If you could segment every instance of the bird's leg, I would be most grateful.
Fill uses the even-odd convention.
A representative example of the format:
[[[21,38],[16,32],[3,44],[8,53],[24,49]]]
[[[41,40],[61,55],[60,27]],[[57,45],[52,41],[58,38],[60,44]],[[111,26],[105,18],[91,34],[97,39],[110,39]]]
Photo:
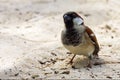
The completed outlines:
[[[95,45],[95,49],[93,53],[94,60],[95,59],[99,59],[98,50],[99,52],[99,47]]]
[[[98,53],[97,55],[93,54],[94,59],[99,59]]]
[[[76,55],[74,53],[74,55],[71,59],[68,64],[72,64],[73,63],[73,59],[74,59]]]
[[[89,61],[87,67],[92,68],[92,55],[91,55],[87,58],[89,58]]]
[[[92,62],[93,61],[89,60],[87,67],[92,68]]]

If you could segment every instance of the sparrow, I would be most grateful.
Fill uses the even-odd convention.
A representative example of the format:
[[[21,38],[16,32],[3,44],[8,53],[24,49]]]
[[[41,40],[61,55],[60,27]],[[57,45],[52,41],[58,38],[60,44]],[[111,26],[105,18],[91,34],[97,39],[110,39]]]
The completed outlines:
[[[83,55],[87,57],[88,57],[89,61],[87,66],[90,67],[92,66],[92,59],[94,58],[98,58],[99,46],[97,39],[94,33],[89,27],[84,24],[84,21],[82,17],[75,12],[68,12],[64,14],[63,17],[64,22],[65,26],[64,30],[62,30],[61,35],[61,39],[63,46],[73,54],[74,54],[74,55],[71,59],[69,63],[73,63],[73,59],[74,59],[76,55]]]

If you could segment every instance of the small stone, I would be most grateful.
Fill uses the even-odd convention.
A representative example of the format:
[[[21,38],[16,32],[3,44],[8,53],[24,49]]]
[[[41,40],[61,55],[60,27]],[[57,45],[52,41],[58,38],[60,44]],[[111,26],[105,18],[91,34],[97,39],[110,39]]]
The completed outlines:
[[[51,60],[54,65],[56,61],[57,60],[51,59],[49,60]]]
[[[55,53],[51,52],[51,53],[53,56],[57,56]]]
[[[76,69],[76,67],[74,66],[71,67],[74,69]]]
[[[18,76],[20,74],[18,73],[17,73],[13,76]]]
[[[71,72],[69,71],[64,71],[60,74],[69,74]]]
[[[67,52],[67,54],[71,54],[73,53]]]
[[[65,76],[63,76],[62,79],[65,79]]]
[[[112,45],[107,45],[110,47],[112,47]]]
[[[62,68],[59,70],[64,70],[68,68]]]
[[[46,63],[39,60],[37,61],[41,64],[45,64]]]
[[[54,74],[58,74],[60,72],[58,71],[54,71]]]
[[[112,39],[115,37],[111,36]]]
[[[52,72],[47,72],[49,73],[44,73],[44,75],[52,74]]]
[[[110,26],[106,24],[105,26],[107,30],[108,29],[111,30],[111,27]]]
[[[108,76],[105,77],[111,79],[113,78],[109,76]]]
[[[38,75],[32,75],[31,77],[34,79],[40,76]]]
[[[84,16],[88,17],[89,16],[91,15],[89,14],[84,14]]]
[[[95,77],[93,75],[89,75],[93,78]]]
[[[94,63],[95,66],[100,65],[103,63],[95,62],[97,63]]]

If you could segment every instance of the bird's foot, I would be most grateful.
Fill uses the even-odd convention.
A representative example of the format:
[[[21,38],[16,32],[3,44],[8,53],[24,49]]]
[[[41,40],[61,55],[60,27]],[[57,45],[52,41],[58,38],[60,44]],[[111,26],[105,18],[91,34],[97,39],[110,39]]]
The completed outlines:
[[[99,59],[99,56],[97,55],[93,55],[93,59]]]
[[[87,63],[89,64],[85,67],[89,68],[92,68],[92,64],[90,63]]]
[[[68,64],[72,65],[73,63],[73,61],[71,60],[66,64],[70,65]]]
[[[72,66],[73,60],[76,55],[75,54],[72,58],[67,64],[71,64]]]
[[[87,58],[89,58],[87,67],[90,68],[92,68],[92,62],[93,56],[91,55]]]

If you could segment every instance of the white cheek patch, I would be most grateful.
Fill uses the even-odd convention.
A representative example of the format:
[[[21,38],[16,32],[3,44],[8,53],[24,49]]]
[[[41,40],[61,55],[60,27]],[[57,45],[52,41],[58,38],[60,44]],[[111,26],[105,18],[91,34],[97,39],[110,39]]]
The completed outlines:
[[[73,20],[74,24],[81,25],[83,22],[84,21],[80,18],[76,18],[74,19]]]

